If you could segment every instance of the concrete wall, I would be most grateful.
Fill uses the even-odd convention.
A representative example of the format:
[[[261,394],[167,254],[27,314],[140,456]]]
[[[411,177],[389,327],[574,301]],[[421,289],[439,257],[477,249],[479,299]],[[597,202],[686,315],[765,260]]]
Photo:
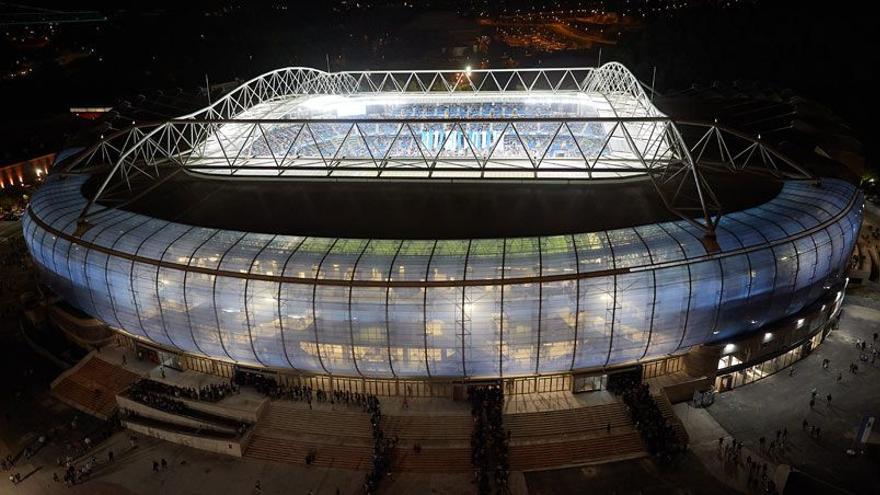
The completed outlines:
[[[708,376],[695,379],[666,386],[662,388],[663,392],[672,404],[688,401],[692,399],[694,391],[702,391],[707,389],[712,385],[712,381]]]
[[[139,416],[171,424],[192,428],[196,428],[229,433],[233,433],[235,429],[194,418],[170,413],[156,409],[119,395],[116,398],[118,406],[122,409],[127,410]]]
[[[245,423],[252,424],[256,423],[269,402],[268,398],[263,398],[259,405],[255,408],[237,408],[227,404],[206,402],[181,398],[176,398],[188,406],[195,410]],[[229,402],[225,400],[221,402]]]
[[[238,457],[242,457],[243,452],[246,444],[245,439],[249,439],[249,435],[242,439],[234,440],[229,440],[199,436],[167,430],[153,426],[149,426],[139,423],[135,420],[123,420],[121,424],[130,430],[149,436],[182,445],[206,451]]]

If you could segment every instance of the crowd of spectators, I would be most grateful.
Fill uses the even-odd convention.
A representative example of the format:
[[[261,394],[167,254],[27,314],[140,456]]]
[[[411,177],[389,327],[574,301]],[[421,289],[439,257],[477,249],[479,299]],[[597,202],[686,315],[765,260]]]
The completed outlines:
[[[156,390],[155,383],[149,380],[141,380],[130,387],[127,393],[128,398],[137,402],[162,411],[174,414],[184,414],[188,412],[189,408],[181,401],[165,394],[165,392]]]
[[[233,387],[247,386],[255,388],[258,392],[272,399],[279,400],[288,400],[306,402],[311,406],[313,402],[335,405],[356,406],[367,412],[372,401],[378,401],[374,395],[363,393],[337,390],[329,392],[320,389],[316,390],[307,385],[282,385],[272,376],[237,369],[233,379]]]
[[[391,467],[392,453],[397,443],[397,438],[389,439],[385,437],[381,424],[382,415],[381,410],[380,403],[377,397],[371,394],[366,394],[366,409],[370,416],[373,441],[372,468],[366,476],[364,486],[364,492],[368,494],[375,493],[380,483],[384,476],[390,475]]]
[[[472,462],[474,469],[474,478],[477,485],[479,494],[491,494],[493,481],[496,493],[508,493],[509,463],[509,454],[508,443],[510,432],[505,430],[503,426],[503,415],[504,395],[500,385],[493,386],[469,387],[468,394],[471,405],[471,411],[474,423],[471,440]]]
[[[398,122],[384,123],[361,122],[354,131],[348,123],[309,123],[309,133],[302,132],[301,126],[276,126],[265,132],[265,138],[247,143],[245,151],[248,156],[266,158],[280,153],[295,157],[334,156],[343,159],[366,159],[387,154],[393,157],[417,157],[437,154],[442,148],[444,157],[470,159],[476,155],[500,158],[521,158],[524,145],[533,159],[543,154],[542,149],[547,146],[546,156],[560,158],[581,158],[583,153],[590,157],[600,151],[607,133],[599,122],[568,122],[571,133],[554,140],[559,126],[559,122],[523,122],[516,124],[515,132],[503,122],[479,122],[480,118],[490,119],[527,117],[535,115],[569,117],[583,111],[574,103],[507,102],[451,103],[427,103],[409,103],[392,107],[373,105],[366,106],[364,117],[402,119],[400,120],[440,118],[469,120],[461,125],[434,123],[412,123],[402,133]],[[323,113],[301,107],[288,112],[287,118],[337,117],[332,105]]]
[[[674,429],[666,420],[650,392],[649,386],[634,377],[626,377],[609,382],[609,391],[621,397],[627,407],[628,413],[636,428],[645,442],[648,452],[662,463],[668,463],[677,459],[685,451],[685,446]]]
[[[239,391],[234,385],[229,383],[211,384],[200,387],[182,387],[151,380],[143,380],[140,384],[140,389],[177,398],[181,398],[211,402],[216,402]]]

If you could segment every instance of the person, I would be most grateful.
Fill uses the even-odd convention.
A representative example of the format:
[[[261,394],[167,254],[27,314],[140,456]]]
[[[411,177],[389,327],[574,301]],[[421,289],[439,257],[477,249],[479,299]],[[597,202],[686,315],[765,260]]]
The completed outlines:
[[[811,410],[814,407],[815,403],[815,398],[811,398],[810,402],[809,403]]]
[[[159,470],[159,464],[157,461],[153,460],[152,463],[153,472],[158,472]]]
[[[126,367],[127,363],[127,359],[125,353],[123,353],[122,356],[122,366],[125,367]]]
[[[114,454],[112,450],[109,450],[108,453],[108,462],[111,463],[113,462],[114,458]]]
[[[831,394],[828,394],[827,397],[826,396],[828,406],[832,405],[831,404],[832,398]]]
[[[840,383],[842,380],[842,373],[839,372],[837,378],[837,383]]]
[[[166,460],[167,459],[162,458],[161,461],[161,466],[162,470],[166,470],[168,468],[168,464]]]

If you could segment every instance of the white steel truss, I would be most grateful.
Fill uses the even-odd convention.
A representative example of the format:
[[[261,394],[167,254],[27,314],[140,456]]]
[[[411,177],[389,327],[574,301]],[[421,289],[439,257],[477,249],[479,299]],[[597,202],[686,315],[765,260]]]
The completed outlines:
[[[107,136],[72,160],[63,170],[67,173],[106,173],[103,182],[80,215],[84,223],[98,200],[107,205],[133,200],[180,171],[238,176],[333,180],[588,180],[645,176],[650,179],[668,209],[704,229],[711,238],[723,209],[702,174],[702,168],[758,172],[778,177],[812,179],[809,173],[759,140],[714,123],[676,122],[655,109],[636,78],[621,64],[610,63],[598,68],[447,71],[383,71],[330,73],[308,68],[288,68],[269,72],[243,84],[208,107],[173,120],[136,125]],[[435,95],[454,102],[457,95],[585,95],[604,101],[607,112],[601,116],[577,117],[338,118],[334,119],[252,118],[251,109],[308,95],[360,96],[382,94]],[[678,128],[698,129],[699,138],[688,146]],[[425,146],[424,133],[437,137],[433,147]],[[132,198],[134,187],[141,191]]]

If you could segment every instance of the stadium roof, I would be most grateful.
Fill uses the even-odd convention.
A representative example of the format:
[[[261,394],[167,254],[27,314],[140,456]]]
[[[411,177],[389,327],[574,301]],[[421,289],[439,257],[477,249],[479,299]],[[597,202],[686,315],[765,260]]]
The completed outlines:
[[[722,212],[749,206],[777,190],[777,186],[750,184],[724,177],[746,170],[781,179],[815,180],[814,176],[756,138],[716,124],[675,121],[655,108],[634,76],[621,64],[609,63],[597,68],[451,71],[385,71],[329,73],[307,68],[285,68],[255,77],[202,110],[163,122],[139,124],[106,137],[65,166],[66,173],[94,175],[80,222],[101,210],[94,205],[163,211],[201,223],[230,222],[245,230],[326,233],[337,228],[353,233],[367,229],[371,237],[475,237],[537,234],[544,228],[560,233],[618,227],[677,217],[689,221],[712,238]],[[469,232],[465,224],[480,225],[494,232]],[[252,209],[266,210],[266,224]],[[406,185],[390,185],[388,179],[408,181]],[[364,181],[360,186],[339,181]],[[454,189],[441,185],[456,182]]]

